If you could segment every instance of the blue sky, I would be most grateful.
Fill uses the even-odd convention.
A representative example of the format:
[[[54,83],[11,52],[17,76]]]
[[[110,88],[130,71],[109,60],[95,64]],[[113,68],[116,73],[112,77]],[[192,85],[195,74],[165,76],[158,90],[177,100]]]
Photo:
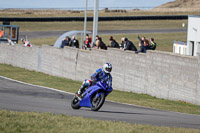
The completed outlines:
[[[83,8],[85,4],[85,0],[1,0],[0,8]],[[166,3],[170,1],[175,1],[173,0],[99,0],[100,4],[100,7],[153,7]],[[88,7],[93,7],[94,3],[94,0],[88,0]]]

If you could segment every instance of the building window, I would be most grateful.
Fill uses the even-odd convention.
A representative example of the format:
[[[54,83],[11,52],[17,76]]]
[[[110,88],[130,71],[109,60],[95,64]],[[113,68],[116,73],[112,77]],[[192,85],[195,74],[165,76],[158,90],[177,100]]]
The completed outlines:
[[[190,52],[193,57],[194,55],[194,41],[190,41]]]

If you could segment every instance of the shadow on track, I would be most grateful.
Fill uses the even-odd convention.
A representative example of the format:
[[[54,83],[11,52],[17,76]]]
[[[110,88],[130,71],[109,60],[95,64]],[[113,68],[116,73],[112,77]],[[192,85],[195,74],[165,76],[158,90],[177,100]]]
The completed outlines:
[[[130,112],[116,111],[110,111],[100,110],[96,112],[99,113],[97,112],[101,113],[114,114],[118,114],[131,115],[147,115],[160,116],[168,116],[166,115],[153,114],[141,113],[134,113]],[[85,109],[82,110],[87,111],[88,111],[95,112],[90,110]]]

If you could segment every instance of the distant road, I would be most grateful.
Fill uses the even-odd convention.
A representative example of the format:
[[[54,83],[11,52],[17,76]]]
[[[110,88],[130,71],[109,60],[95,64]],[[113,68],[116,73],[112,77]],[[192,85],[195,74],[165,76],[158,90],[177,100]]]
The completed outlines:
[[[130,123],[139,124],[143,124],[161,126],[177,127],[192,128],[200,129],[200,116],[174,112],[158,110],[155,109],[136,106],[123,104],[114,102],[106,101],[102,108],[97,112],[92,111],[87,108],[82,108],[78,110],[73,110],[71,107],[71,100],[73,95],[62,91],[58,91],[38,86],[35,86],[14,81],[6,79],[0,76],[0,109],[19,111],[44,112],[49,112],[59,114],[64,114],[72,116],[79,116],[103,120],[122,121]]]
[[[170,33],[181,32],[185,32],[188,30],[185,28],[181,28],[179,29],[144,29],[128,30],[100,30],[98,31],[99,35],[109,35],[126,34],[135,34],[140,33],[138,34],[151,33]],[[54,37],[58,37],[64,33],[68,31],[32,31],[30,32],[20,32],[20,36],[27,35],[28,38],[41,38]]]

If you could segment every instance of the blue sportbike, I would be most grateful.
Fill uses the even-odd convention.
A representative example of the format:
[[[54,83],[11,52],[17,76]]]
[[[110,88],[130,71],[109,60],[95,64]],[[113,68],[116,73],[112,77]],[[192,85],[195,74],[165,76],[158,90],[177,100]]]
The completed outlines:
[[[95,85],[91,86],[87,89],[85,90],[81,96],[80,98],[77,93],[75,95],[72,100],[71,105],[73,109],[80,109],[82,107],[86,107],[91,108],[92,111],[98,111],[102,106],[104,104],[105,98],[108,94],[112,92],[113,88],[109,86],[106,82],[107,81],[101,80],[103,81],[98,81]]]

